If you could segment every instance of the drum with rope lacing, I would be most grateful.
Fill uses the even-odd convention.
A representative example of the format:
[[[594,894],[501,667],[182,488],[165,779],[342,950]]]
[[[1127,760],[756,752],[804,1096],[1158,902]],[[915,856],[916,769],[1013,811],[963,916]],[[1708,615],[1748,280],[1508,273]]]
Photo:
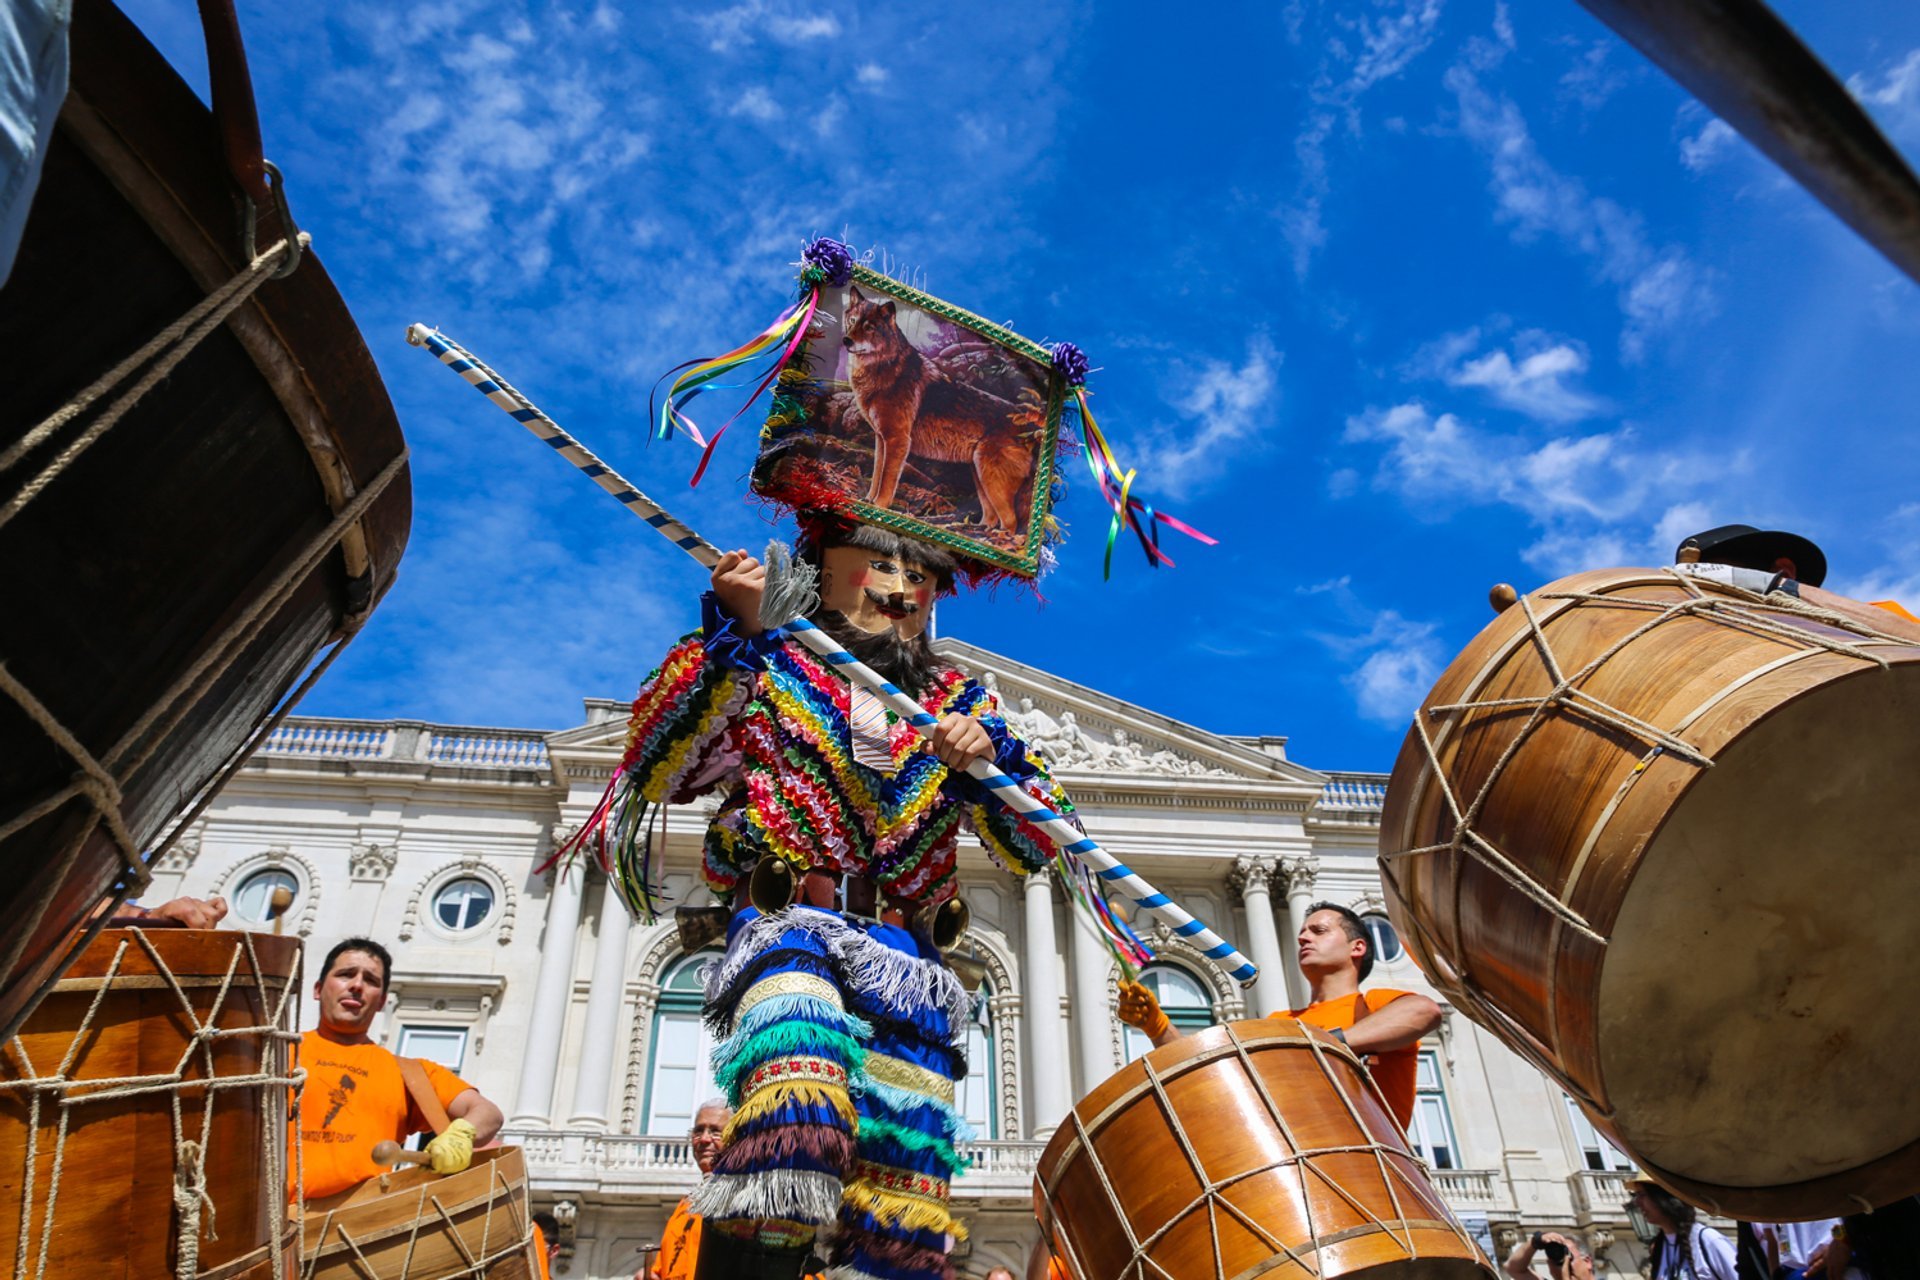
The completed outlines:
[[[359,626],[393,580],[411,519],[405,445],[380,377],[340,296],[294,226],[273,167],[264,163],[231,0],[202,0],[216,110],[212,113],[108,0],[79,0],[71,24],[71,82],[14,266],[0,293],[0,344],[8,379],[0,420],[0,898],[0,1035],[9,1034],[103,919],[99,904],[137,894],[155,857],[270,728]]]
[[[1558,581],[1508,606],[1445,671],[1419,712],[1393,772],[1381,820],[1381,870],[1394,923],[1428,977],[1447,999],[1558,1081],[1615,1144],[1676,1193],[1727,1216],[1777,1221],[1841,1215],[1920,1190],[1920,1091],[1910,1086],[1920,1038],[1903,999],[1920,984],[1920,840],[1908,801],[1920,769],[1920,628],[1893,612],[1806,587],[1712,566],[1592,571]]]

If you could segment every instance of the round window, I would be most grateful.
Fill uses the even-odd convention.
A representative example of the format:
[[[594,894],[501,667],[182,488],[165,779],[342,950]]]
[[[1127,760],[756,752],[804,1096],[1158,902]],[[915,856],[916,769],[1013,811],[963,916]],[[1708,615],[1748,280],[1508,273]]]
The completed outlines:
[[[470,931],[485,923],[492,911],[495,899],[494,891],[486,882],[474,877],[461,877],[442,886],[433,897],[433,910],[438,922],[447,929],[458,932]]]
[[[241,918],[256,923],[267,923],[273,892],[277,889],[284,889],[297,896],[299,885],[294,875],[284,869],[270,868],[250,874],[241,883],[234,896],[234,909]]]
[[[1362,917],[1378,961],[1391,963],[1401,956],[1403,948],[1396,931],[1388,918],[1379,914],[1370,914]]]

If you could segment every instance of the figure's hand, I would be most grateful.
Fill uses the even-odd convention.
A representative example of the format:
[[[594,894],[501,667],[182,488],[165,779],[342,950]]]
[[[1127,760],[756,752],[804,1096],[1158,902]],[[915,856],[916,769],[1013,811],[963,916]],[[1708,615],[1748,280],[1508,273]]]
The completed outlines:
[[[742,549],[724,553],[712,571],[710,578],[711,588],[722,606],[735,620],[735,634],[750,638],[761,634],[760,607],[766,584],[765,568],[758,560]]]
[[[215,929],[228,912],[228,906],[224,897],[216,896],[208,899],[186,897],[176,898],[152,909],[149,914],[154,917],[175,920],[189,929]]]
[[[1138,1029],[1157,1045],[1171,1029],[1171,1024],[1152,992],[1139,983],[1123,981],[1119,985],[1118,1015],[1122,1021]]]
[[[964,771],[973,760],[991,757],[994,753],[993,741],[985,726],[973,716],[958,712],[950,712],[941,719],[928,736],[930,749],[942,763],[953,769]]]
[[[474,1126],[464,1119],[451,1120],[447,1129],[426,1145],[425,1152],[430,1158],[435,1172],[445,1175],[461,1172],[471,1165],[476,1133]]]

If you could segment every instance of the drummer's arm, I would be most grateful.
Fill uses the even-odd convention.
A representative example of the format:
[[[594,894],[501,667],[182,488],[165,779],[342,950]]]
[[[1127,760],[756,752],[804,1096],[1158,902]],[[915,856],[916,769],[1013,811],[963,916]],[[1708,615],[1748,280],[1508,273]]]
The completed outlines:
[[[498,1106],[487,1099],[476,1089],[469,1088],[458,1095],[445,1107],[450,1119],[463,1119],[473,1126],[475,1131],[474,1146],[479,1147],[491,1141],[504,1125],[504,1114]]]
[[[1438,1028],[1443,1020],[1439,1006],[1427,996],[1409,993],[1394,999],[1345,1030],[1345,1039],[1350,1048],[1363,1055],[1383,1053],[1409,1046]]]
[[[134,922],[147,919],[173,921],[182,926],[194,929],[215,929],[228,912],[228,905],[224,897],[216,896],[206,899],[183,897],[173,899],[151,909],[127,902],[111,911],[111,920],[115,922]]]

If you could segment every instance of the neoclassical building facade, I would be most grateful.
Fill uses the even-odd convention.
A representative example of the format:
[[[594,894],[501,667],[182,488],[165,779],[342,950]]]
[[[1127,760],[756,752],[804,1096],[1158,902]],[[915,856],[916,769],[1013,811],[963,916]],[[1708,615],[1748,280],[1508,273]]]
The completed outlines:
[[[669,915],[652,924],[631,919],[596,869],[536,870],[596,803],[622,749],[626,704],[589,698],[583,724],[547,733],[391,721],[289,720],[158,866],[149,902],[182,893],[228,895],[241,921],[261,921],[273,887],[295,892],[287,927],[307,940],[310,966],[341,936],[369,934],[395,951],[389,1003],[374,1032],[396,1051],[442,1061],[507,1109],[507,1139],[527,1149],[535,1199],[561,1220],[566,1280],[611,1280],[634,1275],[672,1207],[697,1177],[685,1136],[692,1110],[711,1094],[697,972],[709,953],[686,954]],[[1386,922],[1375,857],[1384,774],[1314,769],[1288,758],[1285,738],[1220,736],[950,638],[938,649],[995,688],[1013,724],[1044,750],[1100,843],[1242,948],[1262,969],[1257,985],[1244,991],[1162,929],[1147,979],[1177,1022],[1190,1028],[1264,1015],[1305,1003],[1291,941],[1310,902],[1330,899],[1368,916],[1382,960],[1368,984],[1431,992]],[[1020,1267],[1033,1237],[1030,1182],[1043,1145],[1076,1099],[1145,1049],[1116,1018],[1114,966],[1050,876],[1010,877],[969,840],[961,853],[973,952],[987,972],[975,1002],[962,1106],[979,1135],[952,1193],[972,1229],[958,1268],[975,1277],[997,1262]],[[1595,1134],[1559,1090],[1478,1027],[1449,1010],[1441,1031],[1423,1049],[1413,1137],[1446,1198],[1491,1251],[1544,1228],[1580,1234],[1616,1274],[1631,1275],[1642,1255],[1623,1210],[1626,1161]],[[698,906],[710,900],[696,873],[706,812],[695,806],[667,810],[655,840],[667,901]]]

